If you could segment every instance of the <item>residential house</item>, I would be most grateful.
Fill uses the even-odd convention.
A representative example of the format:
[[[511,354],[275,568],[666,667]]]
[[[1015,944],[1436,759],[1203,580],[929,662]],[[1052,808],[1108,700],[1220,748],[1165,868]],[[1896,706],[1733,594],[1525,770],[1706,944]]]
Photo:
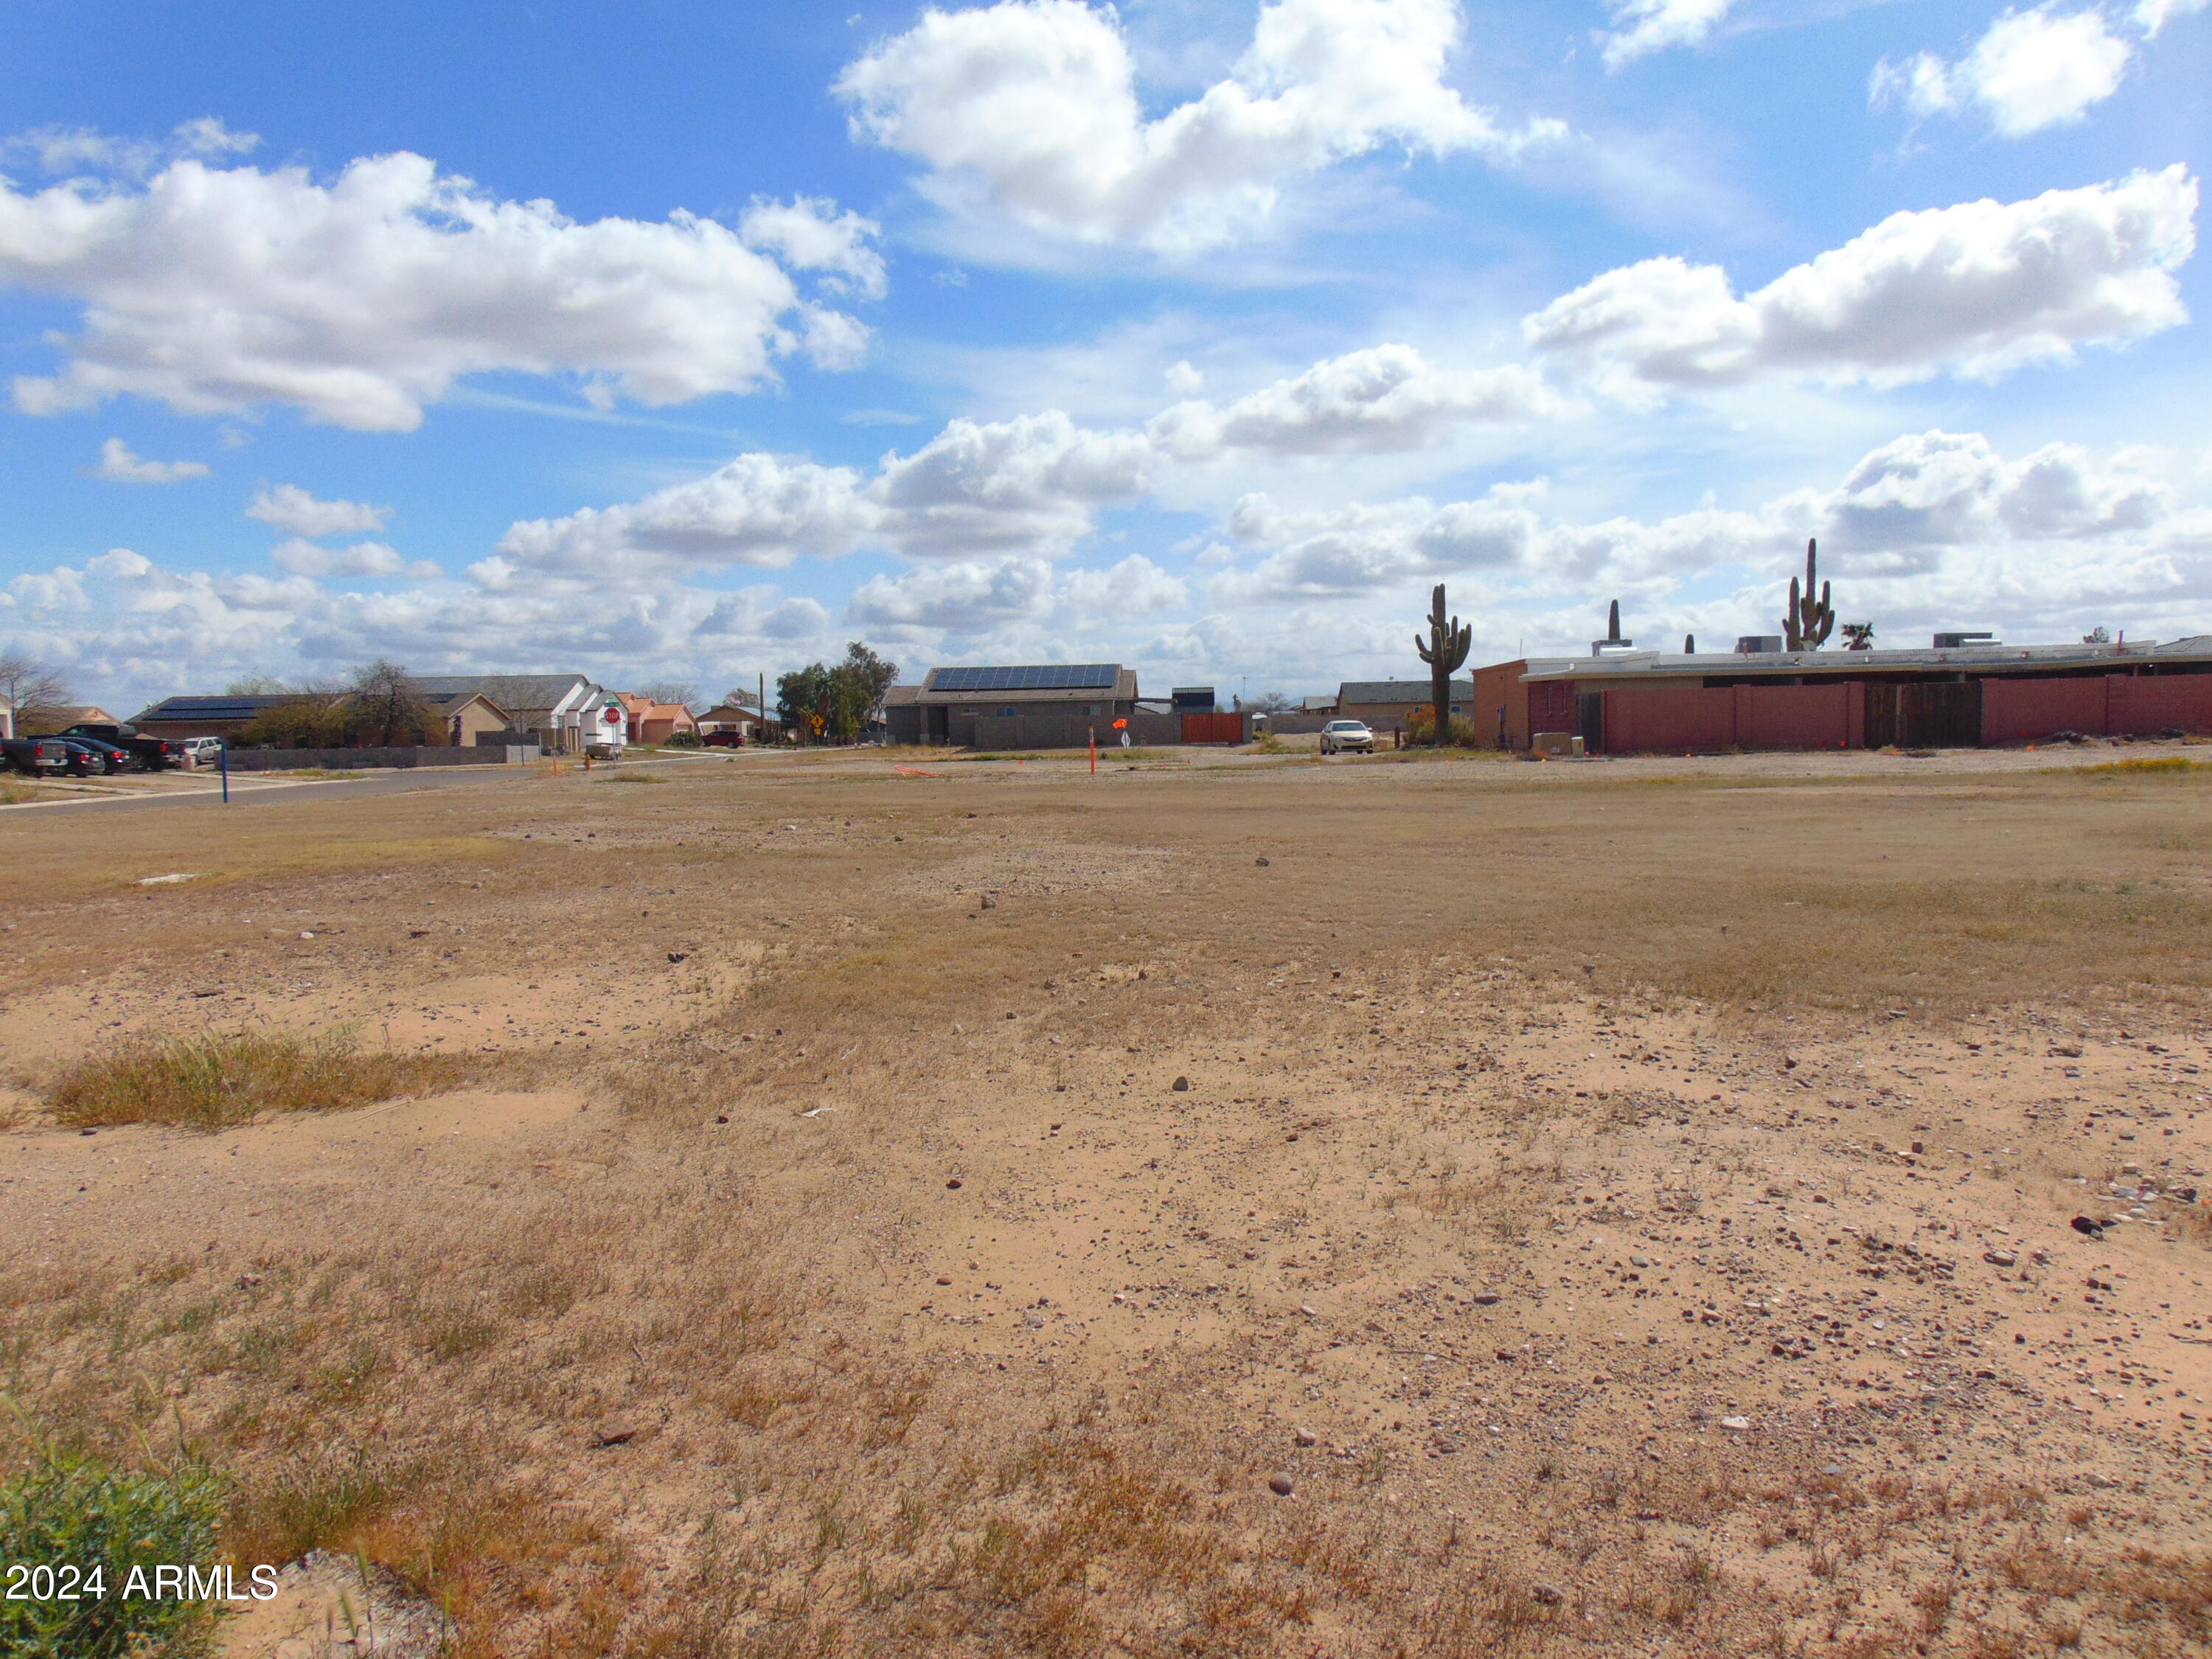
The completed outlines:
[[[424,695],[424,702],[445,721],[447,744],[470,748],[487,740],[495,744],[501,735],[513,730],[512,715],[490,699],[475,691],[458,691]]]
[[[660,702],[637,694],[613,693],[625,715],[628,740],[632,743],[656,744],[665,743],[678,732],[700,733],[700,722],[684,704]]]
[[[702,737],[721,733],[738,733],[748,743],[758,741],[764,721],[759,711],[746,704],[727,702],[720,704],[697,717],[697,727]]]
[[[1114,664],[1001,665],[933,668],[920,687],[891,687],[883,706],[890,742],[988,748],[1080,747],[1095,736],[1111,742],[1115,720],[1130,720],[1137,714],[1138,684],[1135,672]]]
[[[1427,712],[1433,708],[1433,686],[1428,680],[1395,680],[1377,682],[1342,682],[1336,700],[1337,718],[1360,720],[1381,735],[1404,729],[1415,710]],[[1466,718],[1472,705],[1473,684],[1470,680],[1455,678],[1450,683],[1450,714]]]
[[[295,701],[289,695],[186,695],[169,697],[142,711],[130,722],[143,735],[168,738],[213,736],[229,740],[266,710]]]
[[[425,697],[475,692],[509,714],[512,729],[535,738],[545,754],[574,754],[593,744],[621,748],[627,739],[627,715],[614,695],[579,673],[533,675],[419,676],[414,683]]]

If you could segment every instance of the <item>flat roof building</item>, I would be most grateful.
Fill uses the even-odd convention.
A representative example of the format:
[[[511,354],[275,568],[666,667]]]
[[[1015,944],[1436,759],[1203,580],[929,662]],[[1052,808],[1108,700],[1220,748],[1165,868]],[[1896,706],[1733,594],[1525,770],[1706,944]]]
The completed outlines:
[[[1474,675],[1474,726],[1489,741],[1525,751],[1540,732],[1581,736],[1587,753],[1678,753],[1711,750],[1990,746],[2065,737],[2124,737],[2212,731],[2212,635],[2164,642],[1936,646],[1920,649],[1709,653],[1607,652],[1600,656],[1518,659],[1483,668]]]

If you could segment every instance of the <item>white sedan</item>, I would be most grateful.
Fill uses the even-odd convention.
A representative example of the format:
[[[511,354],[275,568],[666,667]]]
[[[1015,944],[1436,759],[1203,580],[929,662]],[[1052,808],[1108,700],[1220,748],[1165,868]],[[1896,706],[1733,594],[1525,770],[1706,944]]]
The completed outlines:
[[[1361,721],[1340,720],[1328,722],[1320,733],[1320,747],[1322,754],[1329,755],[1349,750],[1372,754],[1375,745],[1374,732]]]

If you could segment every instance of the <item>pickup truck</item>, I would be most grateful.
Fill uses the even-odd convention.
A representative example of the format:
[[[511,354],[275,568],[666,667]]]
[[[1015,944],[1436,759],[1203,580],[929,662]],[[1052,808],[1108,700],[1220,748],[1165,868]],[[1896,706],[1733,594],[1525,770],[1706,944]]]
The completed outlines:
[[[30,775],[58,775],[71,770],[74,757],[68,744],[56,738],[10,738],[0,743],[0,757],[12,769]]]
[[[155,770],[184,763],[185,747],[181,741],[141,735],[133,726],[115,723],[81,722],[67,727],[58,735],[64,738],[93,738],[125,749],[135,756],[144,769]]]

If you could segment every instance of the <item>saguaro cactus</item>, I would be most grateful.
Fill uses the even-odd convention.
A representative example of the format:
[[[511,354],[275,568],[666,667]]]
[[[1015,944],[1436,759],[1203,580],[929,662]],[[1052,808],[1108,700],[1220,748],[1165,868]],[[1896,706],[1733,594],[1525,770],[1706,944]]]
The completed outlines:
[[[1828,583],[1820,582],[1818,599],[1812,594],[1816,576],[1816,539],[1808,539],[1805,574],[1802,592],[1797,577],[1791,578],[1788,612],[1785,616],[1785,649],[1792,652],[1819,649],[1830,635],[1835,623]]]
[[[1462,626],[1455,616],[1447,618],[1446,588],[1442,583],[1433,588],[1428,641],[1415,635],[1417,648],[1423,660],[1431,665],[1435,716],[1434,743],[1441,747],[1449,742],[1450,711],[1450,681],[1452,674],[1466,663],[1471,647],[1471,626]]]

